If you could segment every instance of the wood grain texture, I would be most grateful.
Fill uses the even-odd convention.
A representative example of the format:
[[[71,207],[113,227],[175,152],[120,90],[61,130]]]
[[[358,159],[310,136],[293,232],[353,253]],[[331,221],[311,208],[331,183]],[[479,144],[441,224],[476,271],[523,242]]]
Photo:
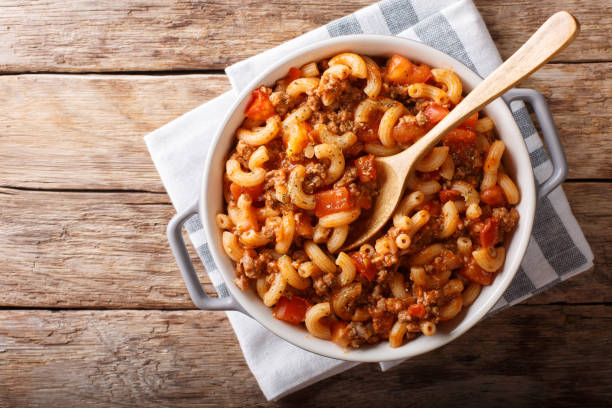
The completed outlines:
[[[434,406],[454,406],[457,401],[469,401],[469,406],[479,407],[502,406],[604,406],[612,395],[609,379],[612,375],[609,338],[612,334],[612,308],[606,305],[588,306],[551,305],[538,307],[516,306],[482,322],[451,344],[422,356],[417,357],[385,373],[373,364],[365,364],[298,392],[276,403],[266,403],[244,361],[232,331],[223,313],[188,311],[179,312],[155,311],[0,311],[0,404],[8,406],[48,407],[53,406],[105,407],[182,406],[280,406],[320,407],[339,406],[370,407],[384,402],[403,401],[403,406],[422,406],[425,401]]]
[[[142,138],[147,133],[230,88],[226,77],[217,75],[146,76],[121,75],[20,75],[0,77],[0,160],[0,186],[55,189],[94,189],[164,191]],[[570,165],[570,178],[612,178],[612,164],[607,158],[612,156],[612,112],[607,101],[612,98],[611,63],[548,65],[521,85],[542,91],[547,98],[558,126]],[[577,83],[582,87],[578,98]]]
[[[275,46],[354,11],[371,4],[372,0],[352,0],[340,2],[317,0],[302,2],[291,0],[276,2],[230,0],[223,2],[180,1],[169,3],[162,0],[148,1],[132,0],[119,2],[108,0],[92,2],[87,0],[43,2],[8,0],[0,6],[0,41],[4,47],[0,54],[0,72],[61,71],[65,72],[102,71],[140,71],[222,69],[231,64]],[[566,9],[575,14],[582,26],[583,33],[575,44],[556,58],[560,61],[610,60],[612,17],[606,11],[608,4],[606,0],[581,1],[577,0],[510,1],[476,0],[477,5],[504,59],[510,55],[555,11]]]
[[[164,309],[193,308],[168,246],[165,234],[165,228],[174,211],[165,194],[135,193],[92,193],[40,192],[0,189],[0,235],[4,243],[0,246],[0,276],[0,306],[11,307],[87,308],[157,308]],[[528,301],[533,304],[556,302],[579,303],[612,302],[612,257],[609,250],[609,237],[612,232],[612,205],[609,199],[609,183],[572,183],[565,186],[568,196],[595,254],[596,268],[537,296]],[[204,271],[198,260],[196,270]],[[207,285],[207,293],[214,293],[211,286]]]

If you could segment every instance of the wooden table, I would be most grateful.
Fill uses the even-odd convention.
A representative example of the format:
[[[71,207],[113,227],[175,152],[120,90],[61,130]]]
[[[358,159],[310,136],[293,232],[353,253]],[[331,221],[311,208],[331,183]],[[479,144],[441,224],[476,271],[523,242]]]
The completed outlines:
[[[374,364],[365,364],[294,394],[277,403],[267,403],[245,363],[225,314],[195,311],[169,250],[164,229],[174,211],[141,139],[145,134],[230,88],[222,68],[369,4],[371,0],[350,0],[338,5],[326,0],[272,2],[227,0],[223,5],[216,2],[114,0],[38,2],[4,0],[0,6],[0,312],[0,406],[188,406],[211,405],[305,406],[469,405],[604,405],[612,396],[612,345],[612,252],[609,247],[612,233],[612,133],[612,55],[611,46],[612,18],[607,0],[475,1],[505,59],[554,11],[568,8],[582,22],[582,32],[574,44],[523,84],[546,95],[562,137],[571,168],[565,191],[596,256],[594,268],[485,321],[453,343],[382,374]]]

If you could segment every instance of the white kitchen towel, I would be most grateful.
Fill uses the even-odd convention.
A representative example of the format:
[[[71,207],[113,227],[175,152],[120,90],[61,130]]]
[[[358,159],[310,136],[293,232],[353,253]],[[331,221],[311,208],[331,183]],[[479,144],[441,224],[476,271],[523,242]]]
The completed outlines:
[[[287,53],[308,44],[341,35],[363,33],[394,35],[423,42],[453,56],[484,77],[497,67],[502,61],[478,11],[470,0],[385,0],[367,7],[265,52],[226,68],[233,89],[193,110],[146,136],[145,141],[166,189],[177,211],[183,211],[197,198],[207,149],[219,122],[240,91],[262,70]],[[490,314],[511,306],[591,267],[593,255],[585,238],[571,211],[563,190],[559,187],[540,203],[536,215],[533,232],[525,258],[513,282]],[[340,361],[312,354],[283,341],[249,318],[237,312],[229,312],[228,317],[235,331],[247,363],[267,399],[278,399],[295,391],[356,365],[356,363]],[[516,101],[511,107],[529,151],[537,182],[543,182],[553,172],[550,159],[524,105]],[[227,288],[211,258],[200,221],[197,214],[186,223],[186,229],[204,264],[211,280],[220,296],[228,296]],[[384,371],[400,362],[380,363]]]

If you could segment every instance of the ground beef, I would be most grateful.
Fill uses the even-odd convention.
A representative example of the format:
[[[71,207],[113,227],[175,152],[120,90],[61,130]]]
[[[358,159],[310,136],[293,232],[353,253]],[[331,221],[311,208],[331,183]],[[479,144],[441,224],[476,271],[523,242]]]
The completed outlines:
[[[334,188],[336,188],[346,186],[354,182],[357,178],[358,174],[357,169],[354,165],[350,164],[345,169],[345,171],[340,179],[334,184]]]
[[[236,153],[234,156],[240,163],[244,168],[248,168],[248,162],[251,155],[256,149],[256,146],[252,146],[243,141],[238,141],[236,148]]]
[[[286,92],[282,91],[273,92],[270,96],[270,100],[274,106],[277,113],[282,116],[286,114],[289,110],[291,104],[289,96]]]
[[[347,327],[347,336],[350,340],[350,347],[358,347],[362,344],[368,344],[375,343],[379,341],[379,337],[375,335],[375,333],[372,322],[363,323],[361,322],[350,322]]]
[[[506,233],[512,231],[517,224],[519,219],[519,215],[517,211],[513,208],[509,211],[504,207],[501,207],[492,209],[492,215],[499,220],[499,228],[500,232]]]
[[[249,278],[256,279],[265,276],[267,272],[267,266],[273,259],[266,253],[257,254],[254,250],[250,249],[244,251],[242,258],[239,261],[236,266],[237,275],[243,275]]]
[[[315,291],[318,296],[324,296],[329,295],[335,283],[335,274],[331,273],[328,273],[321,276],[315,277],[313,279],[313,287]]]
[[[423,111],[419,111],[416,116],[416,121],[418,125],[422,127],[428,124],[429,122],[428,118],[427,117],[424,113]]]
[[[306,175],[302,187],[306,194],[312,194],[318,189],[324,185],[324,181],[327,176],[327,171],[324,165],[320,163],[311,163],[306,164]]]

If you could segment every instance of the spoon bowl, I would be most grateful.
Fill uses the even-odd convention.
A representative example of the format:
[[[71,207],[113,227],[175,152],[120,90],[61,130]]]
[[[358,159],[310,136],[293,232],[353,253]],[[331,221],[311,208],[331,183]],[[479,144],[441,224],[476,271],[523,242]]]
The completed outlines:
[[[454,109],[426,134],[407,149],[395,155],[376,159],[377,166],[382,176],[379,180],[379,194],[373,207],[361,226],[355,229],[351,236],[351,241],[344,249],[351,249],[366,242],[376,235],[391,217],[403,194],[407,177],[413,169],[417,161],[442,140],[444,136],[470,116],[530,75],[572,42],[579,32],[579,26],[575,18],[565,10],[554,14],[531,36],[527,42],[465,97]]]

